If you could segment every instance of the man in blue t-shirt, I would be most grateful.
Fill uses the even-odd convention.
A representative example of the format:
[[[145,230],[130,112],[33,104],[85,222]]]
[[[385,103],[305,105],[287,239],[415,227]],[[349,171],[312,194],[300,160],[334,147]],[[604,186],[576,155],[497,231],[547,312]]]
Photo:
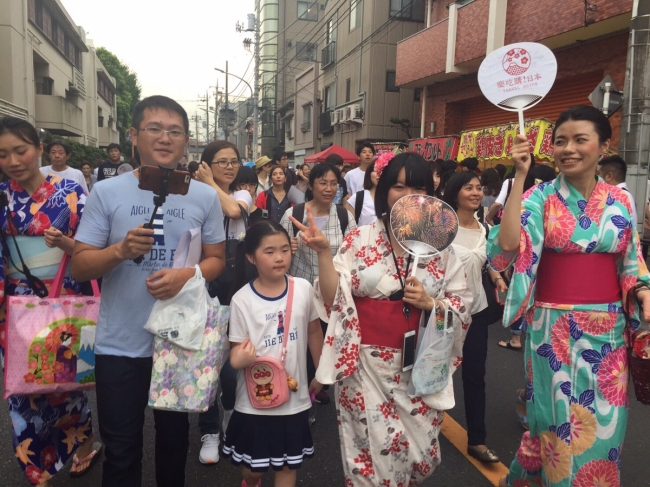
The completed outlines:
[[[97,403],[100,435],[105,444],[106,457],[103,468],[102,487],[140,486],[144,419],[151,377],[153,335],[143,329],[156,299],[164,300],[175,296],[195,273],[194,268],[172,269],[173,257],[181,235],[188,230],[200,228],[204,258],[200,263],[201,272],[208,282],[217,278],[225,266],[225,241],[222,210],[216,193],[208,186],[192,181],[186,196],[170,195],[154,217],[154,229],[143,228],[143,224],[149,221],[154,210],[153,193],[138,189],[139,170],[108,179],[96,186],[88,199],[76,238],[72,263],[72,274],[81,281],[103,277],[102,295],[95,342]],[[174,100],[161,96],[151,96],[139,102],[134,109],[131,136],[139,151],[142,165],[174,168],[183,155],[188,137],[189,125],[186,111]],[[189,426],[187,413],[154,410],[156,437],[156,482],[159,487],[178,487],[184,485]],[[140,264],[133,260],[140,256],[145,256]]]

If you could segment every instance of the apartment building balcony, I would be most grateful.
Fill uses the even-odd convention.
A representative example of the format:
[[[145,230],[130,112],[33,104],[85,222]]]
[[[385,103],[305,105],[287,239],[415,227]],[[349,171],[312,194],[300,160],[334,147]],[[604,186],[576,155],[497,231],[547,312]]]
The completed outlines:
[[[80,137],[84,135],[84,121],[83,110],[63,97],[59,96],[45,95],[36,94],[35,97],[35,109],[36,107],[35,121],[36,127],[45,129],[57,135],[65,136]]]
[[[321,51],[321,69],[326,69],[332,66],[336,63],[336,41],[332,41],[324,47]]]
[[[82,73],[75,66],[72,69],[73,72],[72,81],[69,82],[69,87],[68,89],[69,93],[80,97],[85,100],[86,98],[85,79]]]
[[[98,141],[99,147],[106,147],[112,143],[119,143],[119,133],[114,128],[108,127],[98,127]]]
[[[429,27],[412,36],[405,39],[397,44],[396,75],[396,85],[402,87],[418,87],[438,81],[443,81],[448,78],[446,71],[446,59],[448,28],[448,18]]]
[[[26,120],[28,119],[28,111],[25,109],[0,98],[0,118],[7,116],[10,116]]]

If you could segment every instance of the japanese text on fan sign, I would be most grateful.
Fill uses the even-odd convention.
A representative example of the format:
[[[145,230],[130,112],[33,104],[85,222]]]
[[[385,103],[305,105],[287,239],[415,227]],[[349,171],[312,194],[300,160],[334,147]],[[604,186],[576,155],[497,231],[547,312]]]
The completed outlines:
[[[536,86],[538,85],[537,81],[538,81],[543,77],[538,73],[533,75],[519,76],[497,81],[496,84],[497,88],[502,89],[506,92],[511,91],[515,91],[524,88],[524,89]]]

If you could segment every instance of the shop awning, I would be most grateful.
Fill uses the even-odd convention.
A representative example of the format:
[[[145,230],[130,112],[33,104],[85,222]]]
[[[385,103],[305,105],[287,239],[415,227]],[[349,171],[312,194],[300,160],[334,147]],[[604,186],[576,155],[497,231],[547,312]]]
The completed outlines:
[[[335,154],[340,155],[343,159],[344,163],[355,164],[359,164],[359,157],[354,153],[345,149],[338,145],[335,144],[320,152],[304,158],[304,162],[311,163],[317,162],[320,163],[324,162],[327,157],[331,154]]]
[[[459,162],[468,157],[477,157],[482,168],[491,167],[499,163],[513,165],[508,155],[518,131],[518,124],[508,124],[506,125],[499,125],[482,129],[461,132],[458,158]],[[525,121],[525,132],[532,145],[531,151],[537,161],[553,162],[553,153],[552,134],[554,127],[554,123],[546,119],[534,119]]]

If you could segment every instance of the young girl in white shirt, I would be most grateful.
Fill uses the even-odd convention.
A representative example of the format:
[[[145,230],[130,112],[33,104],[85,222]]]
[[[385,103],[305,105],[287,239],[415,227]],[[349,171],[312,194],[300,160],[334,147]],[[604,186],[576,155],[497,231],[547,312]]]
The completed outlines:
[[[314,449],[309,423],[310,394],[317,394],[322,386],[315,379],[307,383],[306,354],[308,346],[317,367],[323,346],[323,335],[313,300],[314,292],[310,282],[300,278],[293,278],[293,300],[288,325],[285,320],[290,280],[287,275],[291,261],[290,239],[285,229],[274,221],[266,220],[251,226],[244,240],[245,257],[258,269],[259,277],[243,286],[232,298],[229,337],[231,343],[230,360],[231,366],[238,371],[237,389],[235,409],[225,434],[223,451],[225,456],[230,456],[232,463],[242,467],[242,487],[261,486],[261,477],[271,466],[275,472],[275,485],[296,486],[296,469],[300,468],[304,457],[313,457]],[[297,380],[297,392],[289,392],[289,402],[269,409],[255,409],[251,403],[246,386],[245,369],[253,363],[257,356],[270,356],[280,361],[285,333],[284,326],[288,326],[286,358],[284,364],[287,375]],[[243,265],[243,256],[239,256],[239,264]]]

